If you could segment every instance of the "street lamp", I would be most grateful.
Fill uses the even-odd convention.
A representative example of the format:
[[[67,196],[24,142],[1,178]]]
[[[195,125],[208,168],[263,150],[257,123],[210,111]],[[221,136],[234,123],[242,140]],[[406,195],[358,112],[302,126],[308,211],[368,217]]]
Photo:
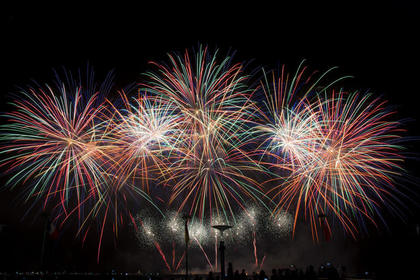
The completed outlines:
[[[221,280],[224,280],[225,278],[225,256],[224,251],[225,253],[225,247],[223,237],[223,232],[228,229],[232,228],[232,226],[228,225],[214,225],[213,228],[217,230],[221,233],[221,237],[219,249],[220,251],[220,257],[221,275]]]
[[[184,215],[183,216],[185,229],[185,257],[186,277],[185,275],[186,280],[188,280],[189,276],[188,263],[188,253],[189,237],[188,226],[188,222],[191,218],[192,217],[186,214]]]

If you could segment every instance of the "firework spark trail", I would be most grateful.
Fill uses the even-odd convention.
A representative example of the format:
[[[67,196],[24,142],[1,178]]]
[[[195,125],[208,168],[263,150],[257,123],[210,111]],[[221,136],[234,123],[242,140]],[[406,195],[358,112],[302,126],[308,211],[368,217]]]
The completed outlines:
[[[197,243],[199,247],[204,255],[212,271],[213,271],[213,267],[211,263],[207,254],[202,246],[196,237],[194,237],[194,239]]]
[[[256,234],[254,230],[253,233],[253,239],[252,244],[253,242],[253,247],[255,262],[255,266],[258,267],[258,257],[257,253],[256,238]]]
[[[250,233],[252,237],[252,242],[253,254],[255,263],[255,267],[258,268],[259,266],[257,242],[257,232],[259,224],[259,215],[261,214],[258,208],[254,207],[246,209],[245,209],[239,222],[237,226],[238,227],[239,227],[242,232],[242,234]]]
[[[266,257],[266,255],[264,255],[261,261],[259,268],[259,270],[261,270],[264,264]]]
[[[178,271],[180,266],[182,262],[185,257],[186,252],[184,249],[184,252],[180,259],[179,260],[177,265],[175,269],[175,271]]]
[[[156,248],[161,256],[169,272],[173,271],[171,269],[171,268],[168,263],[166,257],[161,248],[158,242],[154,241],[152,242],[154,243]]]
[[[172,245],[172,267],[175,268],[175,243],[173,240]]]
[[[180,265],[185,255],[185,248],[183,252],[183,253],[179,259],[177,263],[176,260],[176,245],[174,240],[172,243],[172,272],[174,272],[178,271]]]

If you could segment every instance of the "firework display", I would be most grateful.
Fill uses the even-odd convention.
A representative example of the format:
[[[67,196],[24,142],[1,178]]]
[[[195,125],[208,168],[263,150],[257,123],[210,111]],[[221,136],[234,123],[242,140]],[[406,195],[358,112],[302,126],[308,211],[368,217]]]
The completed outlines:
[[[355,91],[347,92],[339,87],[340,79],[329,79],[331,69],[323,73],[311,72],[301,62],[295,74],[289,74],[283,65],[280,72],[263,72],[259,85],[253,86],[243,64],[232,62],[233,58],[201,47],[196,52],[186,51],[184,55],[169,55],[169,63],[151,63],[155,70],[146,73],[134,90],[112,92],[108,81],[98,86],[89,79],[86,83],[69,75],[52,85],[38,86],[22,90],[10,104],[13,110],[2,115],[7,122],[1,126],[0,164],[8,176],[7,187],[20,190],[28,201],[42,204],[44,209],[50,209],[55,220],[63,223],[75,215],[79,223],[79,231],[85,230],[84,238],[93,219],[100,227],[100,241],[108,221],[116,235],[119,226],[126,220],[135,225],[137,238],[143,246],[155,248],[169,271],[178,271],[185,253],[179,247],[185,242],[183,213],[191,217],[188,227],[191,246],[201,251],[211,270],[216,269],[218,233],[210,226],[217,224],[230,224],[234,227],[226,233],[226,238],[235,238],[235,242],[252,247],[255,266],[261,266],[266,256],[259,255],[257,246],[259,235],[269,233],[279,239],[295,232],[297,222],[300,218],[310,226],[314,240],[319,240],[318,228],[323,227],[332,233],[335,220],[348,233],[356,239],[359,225],[368,221],[376,225],[385,205],[394,203],[400,190],[395,180],[404,174],[403,130],[393,111],[389,110],[385,101],[370,94]],[[114,97],[103,97],[111,93]]]

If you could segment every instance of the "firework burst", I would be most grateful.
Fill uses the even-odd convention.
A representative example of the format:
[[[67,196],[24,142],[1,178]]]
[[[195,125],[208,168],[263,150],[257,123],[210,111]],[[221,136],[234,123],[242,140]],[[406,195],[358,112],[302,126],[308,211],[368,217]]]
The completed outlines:
[[[378,98],[372,98],[371,94],[362,95],[357,92],[350,94],[332,91],[331,97],[327,98],[318,97],[317,109],[320,113],[320,123],[322,128],[317,151],[317,159],[305,168],[296,171],[296,177],[291,182],[291,186],[299,183],[305,190],[305,204],[312,205],[307,207],[312,221],[312,228],[316,227],[314,215],[330,214],[337,217],[347,232],[352,234],[357,231],[357,224],[368,220],[376,225],[375,216],[381,215],[379,209],[384,205],[390,206],[394,195],[398,192],[395,187],[395,177],[405,173],[400,164],[404,161],[402,153],[400,123],[391,119],[395,112],[387,109],[386,102]]]
[[[246,76],[242,75],[242,64],[229,65],[230,58],[225,58],[218,64],[217,52],[214,56],[209,55],[207,49],[200,48],[192,62],[188,51],[183,58],[170,56],[172,66],[157,65],[159,73],[147,73],[150,81],[144,85],[150,92],[171,103],[174,109],[181,117],[180,128],[182,139],[178,152],[173,158],[170,170],[172,174],[165,182],[173,187],[173,194],[169,202],[180,201],[179,212],[187,206],[190,215],[196,215],[202,218],[206,215],[211,215],[214,211],[219,214],[223,213],[227,218],[233,216],[233,201],[242,208],[246,198],[262,201],[263,193],[258,183],[249,176],[250,172],[255,172],[260,169],[257,164],[251,160],[251,154],[245,147],[253,141],[252,135],[248,133],[247,124],[251,122],[254,116],[255,105],[251,100],[252,92],[246,85]]]
[[[109,133],[107,133],[108,153],[112,155],[113,161],[111,173],[115,175],[115,180],[114,185],[121,187],[128,182],[135,186],[140,180],[140,184],[145,191],[149,193],[149,181],[155,180],[164,174],[168,172],[168,167],[170,155],[176,148],[180,138],[179,127],[180,117],[174,113],[171,106],[157,98],[150,97],[145,93],[139,92],[138,96],[130,102],[127,96],[124,92],[119,92],[125,108],[121,111],[114,107],[113,117],[109,118],[108,127]]]
[[[401,140],[399,122],[389,120],[394,113],[386,109],[385,102],[378,99],[374,99],[368,94],[362,96],[358,93],[349,94],[332,92],[331,97],[318,96],[313,109],[316,113],[317,129],[313,131],[307,152],[309,155],[303,165],[293,165],[293,171],[281,186],[272,188],[275,193],[274,198],[280,199],[274,211],[288,210],[295,205],[295,227],[298,214],[302,212],[309,218],[314,238],[318,241],[317,227],[320,225],[330,232],[331,227],[327,218],[338,219],[344,229],[354,237],[358,230],[357,225],[367,220],[376,225],[374,215],[380,215],[379,206],[384,205],[392,199],[392,193],[396,194],[394,178],[404,172],[400,166],[403,160],[400,152],[402,147],[397,144]]]
[[[7,156],[2,160],[2,165],[8,165],[8,172],[13,174],[7,182],[11,186],[26,185],[30,188],[24,192],[27,198],[35,197],[43,201],[44,209],[50,201],[59,201],[60,211],[66,216],[71,212],[73,206],[79,210],[86,201],[100,199],[101,195],[101,187],[106,180],[107,174],[100,162],[107,157],[98,143],[102,136],[100,130],[103,104],[96,105],[98,101],[98,93],[88,96],[83,96],[84,91],[81,86],[73,87],[62,84],[56,86],[34,87],[22,91],[20,98],[11,103],[16,109],[12,113],[7,113],[3,116],[9,119],[9,123],[1,127],[2,133],[1,140],[6,143],[1,148],[1,153]]]
[[[374,215],[379,214],[377,206],[390,194],[390,188],[393,184],[393,177],[401,171],[400,165],[402,158],[398,152],[402,148],[396,144],[400,141],[398,123],[388,120],[393,113],[384,108],[385,102],[373,98],[368,94],[361,96],[357,93],[347,94],[328,89],[334,84],[345,77],[336,80],[331,83],[324,83],[323,80],[328,71],[316,78],[313,74],[305,75],[306,68],[300,66],[295,75],[289,76],[283,68],[277,81],[273,72],[272,83],[268,82],[267,74],[261,88],[265,96],[265,105],[263,111],[263,124],[256,127],[261,133],[262,139],[260,146],[263,162],[269,166],[274,178],[267,181],[271,186],[268,192],[277,203],[274,211],[277,215],[285,209],[288,211],[294,208],[295,215],[294,230],[300,213],[310,220],[314,239],[318,240],[317,227],[321,225],[331,231],[327,217],[338,219],[346,231],[353,235],[357,230],[356,224],[368,219],[374,223]]]

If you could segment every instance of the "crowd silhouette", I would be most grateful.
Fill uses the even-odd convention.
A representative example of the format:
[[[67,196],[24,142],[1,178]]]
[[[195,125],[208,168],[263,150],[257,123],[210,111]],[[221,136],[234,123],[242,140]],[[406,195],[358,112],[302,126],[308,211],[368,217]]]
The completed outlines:
[[[285,268],[273,268],[269,276],[263,269],[258,272],[254,271],[252,274],[248,274],[245,269],[242,269],[240,273],[238,269],[234,271],[232,263],[228,264],[227,274],[225,279],[228,280],[314,280],[318,279],[339,280],[346,278],[346,268],[343,266],[339,266],[337,269],[332,263],[328,262],[324,265],[320,265],[317,271],[313,265],[308,265],[305,269],[299,268],[292,264]],[[208,273],[207,280],[221,280],[218,274],[215,278],[212,272]],[[203,280],[202,277],[196,276],[193,280]]]
[[[339,266],[335,267],[332,263],[328,262],[316,268],[312,265],[303,268],[299,268],[292,264],[285,268],[274,268],[269,272],[266,273],[264,270],[248,272],[244,269],[238,270],[234,270],[232,263],[228,263],[227,271],[224,280],[333,280],[356,279],[376,279],[375,275],[366,272],[362,275],[347,275],[345,266]],[[56,272],[26,273],[0,273],[0,280],[12,279],[19,280],[40,280],[77,279],[94,280],[99,279],[120,280],[211,280],[222,280],[220,273],[211,271],[207,274],[195,274],[191,275],[186,279],[186,275],[181,273],[177,274],[171,274],[149,273],[143,274],[140,270],[136,273],[125,273],[112,270],[111,272],[93,273],[62,272],[60,273]]]

